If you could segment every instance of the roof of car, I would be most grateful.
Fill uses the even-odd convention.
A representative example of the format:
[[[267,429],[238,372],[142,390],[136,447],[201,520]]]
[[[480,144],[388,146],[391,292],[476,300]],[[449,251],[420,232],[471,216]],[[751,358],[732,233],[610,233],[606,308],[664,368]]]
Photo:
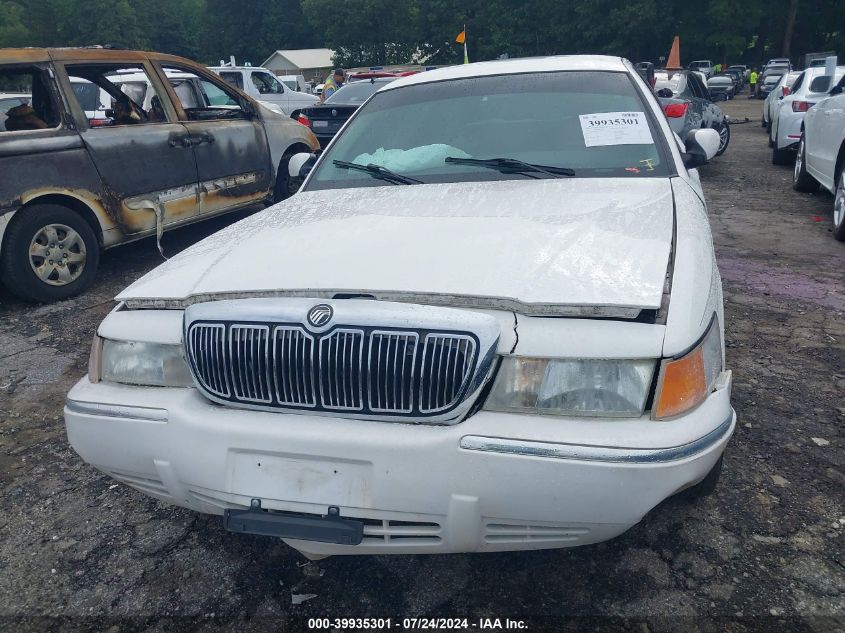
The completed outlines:
[[[562,71],[581,71],[585,70],[602,71],[633,72],[628,60],[618,57],[595,55],[570,55],[568,56],[559,56],[524,58],[490,61],[451,66],[423,72],[401,78],[385,87],[381,90],[391,90],[407,86],[449,80],[487,76]]]
[[[194,66],[200,66],[193,61],[176,56],[153,52],[97,47],[70,47],[66,48],[0,48],[0,63],[42,63],[51,61],[78,62],[90,62],[117,63],[129,61],[141,62],[146,59],[151,59]]]

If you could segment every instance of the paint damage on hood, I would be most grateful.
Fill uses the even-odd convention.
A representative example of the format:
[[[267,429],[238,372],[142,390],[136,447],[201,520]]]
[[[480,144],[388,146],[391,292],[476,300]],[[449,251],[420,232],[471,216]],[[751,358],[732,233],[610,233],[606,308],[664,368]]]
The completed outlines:
[[[132,307],[181,307],[198,301],[264,296],[326,297],[368,294],[378,299],[480,308],[506,309],[529,315],[563,315],[636,317],[640,310],[660,308],[672,240],[673,202],[670,178],[590,179],[577,178],[372,187],[304,192],[239,222],[190,247],[141,278],[117,297]]]

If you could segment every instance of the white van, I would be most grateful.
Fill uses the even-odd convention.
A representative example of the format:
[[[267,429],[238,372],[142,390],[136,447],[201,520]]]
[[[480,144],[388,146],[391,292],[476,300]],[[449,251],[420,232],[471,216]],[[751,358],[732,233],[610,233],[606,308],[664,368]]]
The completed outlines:
[[[319,101],[317,97],[306,93],[293,90],[284,84],[268,69],[260,67],[237,67],[226,66],[209,68],[217,73],[228,83],[242,90],[255,99],[277,105],[288,115],[295,110],[313,105]]]

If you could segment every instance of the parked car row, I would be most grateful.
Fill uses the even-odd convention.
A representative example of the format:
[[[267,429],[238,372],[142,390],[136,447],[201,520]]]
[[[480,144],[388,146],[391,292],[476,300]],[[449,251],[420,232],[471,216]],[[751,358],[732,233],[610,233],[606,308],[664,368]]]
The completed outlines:
[[[771,111],[771,121],[769,125],[769,143],[772,149],[772,163],[780,165],[792,164],[803,130],[806,113],[819,101],[825,98],[833,86],[837,84],[845,72],[845,67],[837,67],[833,76],[825,75],[825,67],[811,67],[802,72],[797,78],[789,93],[779,98]]]
[[[812,193],[823,187],[834,195],[833,210],[833,234],[837,240],[845,242],[845,78],[842,67],[837,67],[837,82],[823,95],[817,90],[823,87],[822,77],[815,76],[808,96],[816,102],[806,110],[796,153],[793,174],[793,188],[798,191]]]

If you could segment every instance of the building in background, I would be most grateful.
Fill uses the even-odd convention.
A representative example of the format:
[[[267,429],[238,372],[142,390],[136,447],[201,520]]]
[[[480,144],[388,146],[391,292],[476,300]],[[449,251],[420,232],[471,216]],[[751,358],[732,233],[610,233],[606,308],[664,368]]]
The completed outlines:
[[[312,84],[322,83],[332,70],[333,66],[332,59],[334,55],[333,49],[318,49],[277,50],[260,65],[279,76],[290,75],[303,75],[306,81]]]

